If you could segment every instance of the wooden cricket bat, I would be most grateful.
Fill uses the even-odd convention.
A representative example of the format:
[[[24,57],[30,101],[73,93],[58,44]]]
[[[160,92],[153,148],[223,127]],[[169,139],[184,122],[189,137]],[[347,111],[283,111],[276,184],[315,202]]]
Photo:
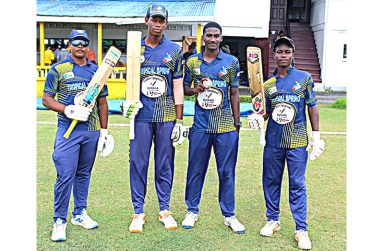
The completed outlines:
[[[87,87],[80,98],[80,105],[87,107],[93,107],[96,101],[98,96],[106,83],[109,77],[118,61],[121,56],[121,52],[115,47],[111,46],[104,58],[101,64],[98,68]],[[68,139],[72,131],[78,122],[78,120],[72,120],[70,127],[68,129],[64,135],[64,138]]]
[[[126,101],[136,102],[140,102],[140,75],[141,53],[141,40],[142,32],[138,31],[127,31],[127,62],[126,69],[127,67],[126,74]],[[130,140],[133,140],[135,138],[135,134],[134,129],[135,119],[131,117],[130,122]]]
[[[253,46],[249,46],[247,49],[247,65],[249,85],[250,88],[255,95],[252,100],[254,109],[256,113],[263,116],[265,113],[265,100],[263,88],[263,83],[262,62],[261,49],[257,47]],[[263,126],[260,129],[260,139],[259,141],[261,145],[265,145],[265,141],[264,137]]]

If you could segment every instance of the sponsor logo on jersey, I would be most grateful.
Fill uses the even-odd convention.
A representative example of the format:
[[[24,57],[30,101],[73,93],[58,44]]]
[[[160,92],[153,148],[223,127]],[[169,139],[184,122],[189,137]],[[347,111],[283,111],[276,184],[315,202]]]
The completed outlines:
[[[295,91],[301,88],[301,84],[299,82],[295,81],[295,83],[292,88],[293,91]]]
[[[87,86],[88,85],[84,82],[80,82],[82,83],[76,83],[70,84],[68,85],[68,89],[69,91],[78,90],[85,90]]]
[[[141,75],[152,75],[156,74],[161,75],[168,75],[170,73],[170,69],[166,67],[143,67],[145,68],[141,68]]]
[[[65,74],[64,72],[63,78],[66,79],[74,78],[74,73],[72,72],[66,72]]]
[[[218,75],[221,77],[222,77],[222,76],[227,74],[227,70],[223,65],[222,68]]]
[[[291,103],[296,102],[300,102],[300,96],[294,95],[285,95],[283,96],[279,96],[275,98],[275,101],[282,102],[289,102]]]
[[[171,56],[167,53],[167,54],[163,59],[163,63],[167,63],[171,61],[172,60]]]

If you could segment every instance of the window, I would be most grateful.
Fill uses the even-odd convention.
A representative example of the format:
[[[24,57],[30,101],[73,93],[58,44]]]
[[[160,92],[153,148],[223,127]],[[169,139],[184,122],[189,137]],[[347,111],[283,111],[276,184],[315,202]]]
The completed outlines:
[[[53,48],[57,48],[60,44],[61,46],[62,47],[66,47],[68,43],[69,40],[65,38],[45,38],[44,41],[45,49],[47,49],[49,47]],[[37,46],[36,48],[38,53],[40,50],[40,38],[37,38]]]
[[[122,39],[103,39],[102,44],[102,52],[105,53],[107,52],[111,45],[119,49],[122,53],[126,53],[126,40]]]

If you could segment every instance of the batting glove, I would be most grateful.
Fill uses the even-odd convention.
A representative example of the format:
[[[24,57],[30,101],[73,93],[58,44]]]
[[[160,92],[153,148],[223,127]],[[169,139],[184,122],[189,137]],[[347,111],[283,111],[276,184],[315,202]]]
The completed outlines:
[[[249,128],[256,130],[260,130],[264,125],[264,120],[263,116],[255,113],[253,113],[247,117],[248,121],[248,124]]]
[[[125,101],[121,102],[121,108],[123,116],[124,116],[128,118],[136,118],[134,117],[138,114],[139,108],[140,110],[143,106],[141,102],[139,101],[135,102],[129,101]]]
[[[66,116],[70,119],[74,119],[80,121],[87,121],[90,114],[92,110],[91,108],[83,107],[85,106],[75,105],[68,105],[67,107],[66,105],[64,112]]]
[[[313,131],[312,133],[312,137],[306,149],[307,152],[311,147],[313,148],[312,151],[309,156],[310,158],[310,160],[314,160],[320,156],[323,152],[325,149],[325,141],[322,139],[320,139],[320,135],[319,131]]]
[[[184,140],[188,137],[189,129],[189,127],[183,126],[182,123],[183,121],[178,119],[177,120],[172,132],[171,138],[173,142],[173,146],[175,147],[182,144]]]
[[[98,145],[97,150],[101,156],[107,156],[113,151],[114,147],[114,139],[112,135],[108,135],[108,129],[100,129],[100,137],[98,141]]]
[[[175,147],[180,145],[187,139],[189,135],[189,131],[190,127],[188,126],[184,126],[182,125],[178,127],[179,126],[175,125],[173,131],[174,133],[174,130],[178,130],[175,132],[175,136],[176,137],[172,138],[173,142],[173,146]],[[172,135],[173,137],[173,134]]]

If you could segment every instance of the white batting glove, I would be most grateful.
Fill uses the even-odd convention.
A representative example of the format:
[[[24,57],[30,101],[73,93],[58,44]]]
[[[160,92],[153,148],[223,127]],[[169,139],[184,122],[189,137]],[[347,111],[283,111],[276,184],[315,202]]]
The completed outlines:
[[[85,106],[75,105],[68,105],[67,107],[66,105],[64,112],[67,117],[71,119],[74,119],[80,121],[87,121],[90,114],[92,110],[91,108],[83,107]]]
[[[138,114],[139,108],[140,110],[143,106],[141,102],[139,101],[135,102],[127,101],[122,101],[121,104],[122,113],[124,117],[131,118],[131,119],[136,117],[135,116]]]
[[[97,150],[101,156],[107,156],[113,151],[114,147],[114,139],[112,135],[108,135],[108,129],[100,129],[100,137],[99,137]]]
[[[190,128],[182,125],[182,120],[177,119],[177,120],[172,132],[171,138],[173,142],[173,146],[175,147],[182,144],[184,140],[188,137],[189,129]]]
[[[314,160],[320,156],[323,152],[325,149],[325,141],[322,139],[320,139],[320,135],[319,131],[313,131],[312,133],[312,137],[306,149],[307,152],[311,147],[313,148],[309,156],[310,158],[310,160]]]
[[[264,125],[264,120],[263,116],[255,113],[253,113],[247,117],[248,121],[248,126],[252,129],[256,130],[260,130]]]

